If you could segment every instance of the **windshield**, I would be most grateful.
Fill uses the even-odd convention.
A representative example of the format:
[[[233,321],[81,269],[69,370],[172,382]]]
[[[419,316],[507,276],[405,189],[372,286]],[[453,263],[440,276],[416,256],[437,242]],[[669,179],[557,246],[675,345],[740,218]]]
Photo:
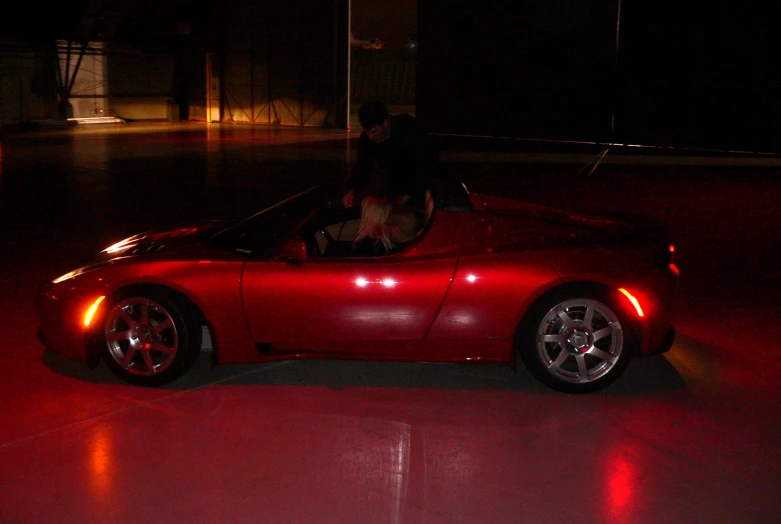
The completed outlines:
[[[323,201],[321,192],[317,187],[313,187],[281,202],[229,226],[215,233],[208,241],[208,245],[216,249],[247,254],[261,255],[276,247],[281,241],[296,231],[300,224],[322,205]]]

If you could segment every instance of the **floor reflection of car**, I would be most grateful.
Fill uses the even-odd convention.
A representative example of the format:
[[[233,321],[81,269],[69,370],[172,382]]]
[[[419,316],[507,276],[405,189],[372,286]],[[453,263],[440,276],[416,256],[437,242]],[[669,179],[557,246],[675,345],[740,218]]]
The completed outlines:
[[[353,249],[360,212],[329,204],[328,191],[315,187],[241,221],[135,235],[104,250],[94,262],[42,285],[36,305],[44,343],[60,354],[97,364],[101,358],[119,376],[133,385],[163,385],[186,372],[206,343],[213,348],[212,358],[219,363],[257,362],[297,358],[338,358],[455,363],[474,362],[515,364],[518,357],[538,380],[554,389],[575,393],[599,390],[618,378],[632,357],[665,351],[672,343],[671,306],[678,274],[665,228],[643,217],[582,215],[498,197],[471,193],[461,184],[445,184],[437,191],[436,204],[417,240],[389,253]]]

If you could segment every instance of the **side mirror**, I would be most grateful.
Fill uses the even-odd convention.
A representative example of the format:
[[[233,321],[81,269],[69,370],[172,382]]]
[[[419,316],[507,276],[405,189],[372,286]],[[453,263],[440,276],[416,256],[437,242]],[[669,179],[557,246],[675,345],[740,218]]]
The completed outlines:
[[[307,260],[307,246],[305,242],[299,238],[295,238],[287,241],[283,244],[278,259],[279,259],[289,262],[303,262]]]

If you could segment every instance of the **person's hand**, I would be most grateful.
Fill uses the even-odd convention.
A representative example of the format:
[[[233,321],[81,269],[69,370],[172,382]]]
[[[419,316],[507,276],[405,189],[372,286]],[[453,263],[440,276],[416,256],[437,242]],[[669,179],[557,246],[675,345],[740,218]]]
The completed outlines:
[[[342,204],[347,208],[352,208],[354,203],[354,198],[355,194],[354,190],[350,189],[343,197],[342,200]]]

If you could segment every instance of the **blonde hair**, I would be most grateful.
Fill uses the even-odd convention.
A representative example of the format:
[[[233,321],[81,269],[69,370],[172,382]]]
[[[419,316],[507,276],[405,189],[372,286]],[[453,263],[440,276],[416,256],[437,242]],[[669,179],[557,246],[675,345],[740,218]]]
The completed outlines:
[[[394,246],[390,239],[386,223],[392,207],[387,198],[380,198],[371,196],[367,196],[362,200],[361,207],[361,220],[355,243],[365,238],[372,238],[378,241],[386,250],[390,251]]]

